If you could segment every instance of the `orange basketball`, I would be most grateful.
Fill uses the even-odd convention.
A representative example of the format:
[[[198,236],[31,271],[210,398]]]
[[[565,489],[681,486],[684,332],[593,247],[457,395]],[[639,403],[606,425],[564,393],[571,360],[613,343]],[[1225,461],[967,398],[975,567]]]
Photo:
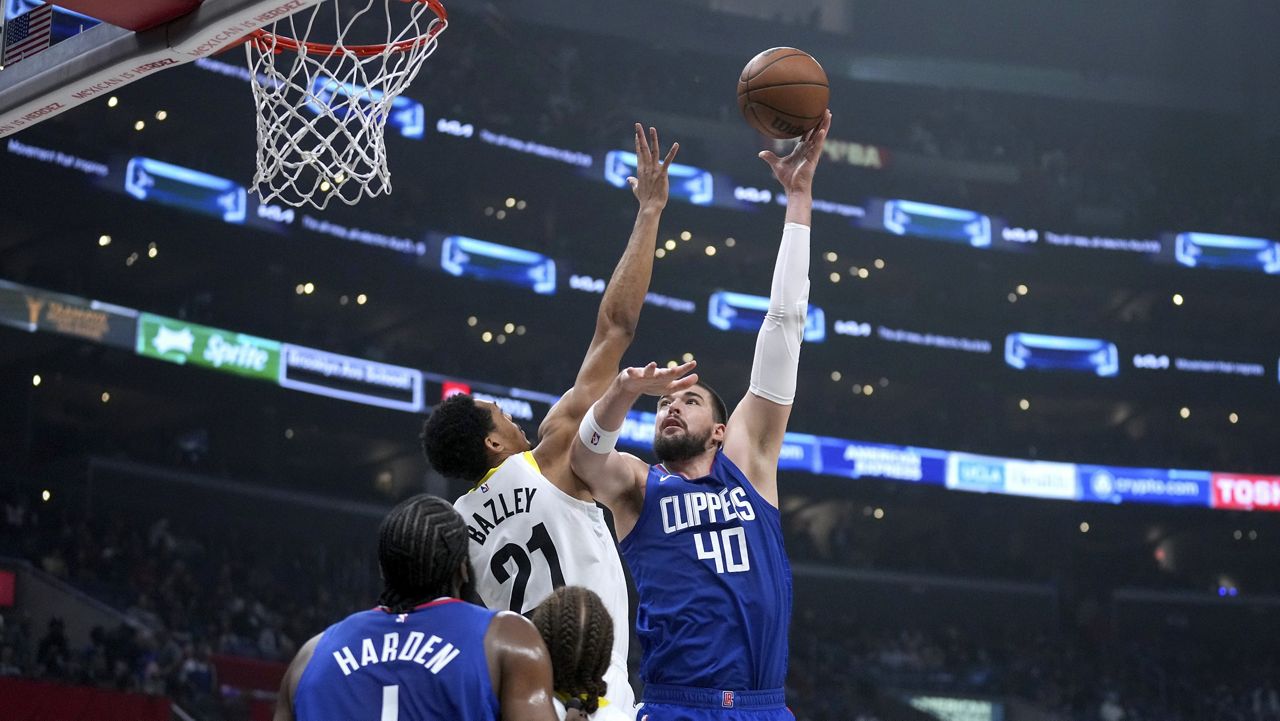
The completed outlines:
[[[797,137],[817,126],[821,121],[829,100],[829,85],[825,71],[813,57],[803,51],[788,47],[779,47],[763,51],[750,60],[743,69],[738,82],[738,105],[748,123],[759,132],[770,137],[783,139]]]

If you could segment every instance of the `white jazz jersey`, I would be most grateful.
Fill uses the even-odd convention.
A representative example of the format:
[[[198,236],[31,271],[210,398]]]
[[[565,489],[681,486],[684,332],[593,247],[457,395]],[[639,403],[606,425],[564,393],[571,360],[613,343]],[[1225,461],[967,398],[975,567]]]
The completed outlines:
[[[529,614],[557,588],[568,584],[585,587],[599,595],[613,620],[614,641],[610,666],[605,677],[610,707],[627,713],[634,707],[634,695],[628,681],[627,664],[630,633],[626,582],[616,545],[599,506],[564,493],[542,475],[531,452],[509,456],[499,467],[490,470],[478,486],[453,504],[468,525],[470,556],[476,590],[488,608]]]

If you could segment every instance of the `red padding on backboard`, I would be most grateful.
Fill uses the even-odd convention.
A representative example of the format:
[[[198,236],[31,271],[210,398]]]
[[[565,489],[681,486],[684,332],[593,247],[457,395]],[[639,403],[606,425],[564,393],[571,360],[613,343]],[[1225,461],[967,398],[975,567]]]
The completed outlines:
[[[77,12],[132,31],[139,32],[165,23],[194,11],[203,0],[97,0],[56,0],[55,5]]]

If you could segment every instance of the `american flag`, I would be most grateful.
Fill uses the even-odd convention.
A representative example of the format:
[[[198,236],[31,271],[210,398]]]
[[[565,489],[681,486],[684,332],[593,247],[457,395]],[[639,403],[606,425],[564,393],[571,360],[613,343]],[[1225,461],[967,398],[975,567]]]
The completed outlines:
[[[0,65],[6,66],[47,49],[51,41],[52,20],[54,5],[45,4],[9,21],[4,28],[4,38],[3,53]]]

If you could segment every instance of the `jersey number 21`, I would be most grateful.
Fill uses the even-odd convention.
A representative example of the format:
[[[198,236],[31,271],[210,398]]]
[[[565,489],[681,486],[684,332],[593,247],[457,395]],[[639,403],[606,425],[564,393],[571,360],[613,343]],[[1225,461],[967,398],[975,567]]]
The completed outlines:
[[[512,589],[510,610],[522,614],[526,586],[533,571],[532,567],[531,554],[536,551],[542,553],[546,561],[551,577],[553,589],[563,587],[565,583],[557,551],[544,523],[538,523],[533,529],[530,538],[523,547],[514,543],[507,543],[492,556],[490,563],[490,569],[497,581],[504,584],[513,577],[506,567],[508,561],[514,561],[516,565],[515,581]]]

